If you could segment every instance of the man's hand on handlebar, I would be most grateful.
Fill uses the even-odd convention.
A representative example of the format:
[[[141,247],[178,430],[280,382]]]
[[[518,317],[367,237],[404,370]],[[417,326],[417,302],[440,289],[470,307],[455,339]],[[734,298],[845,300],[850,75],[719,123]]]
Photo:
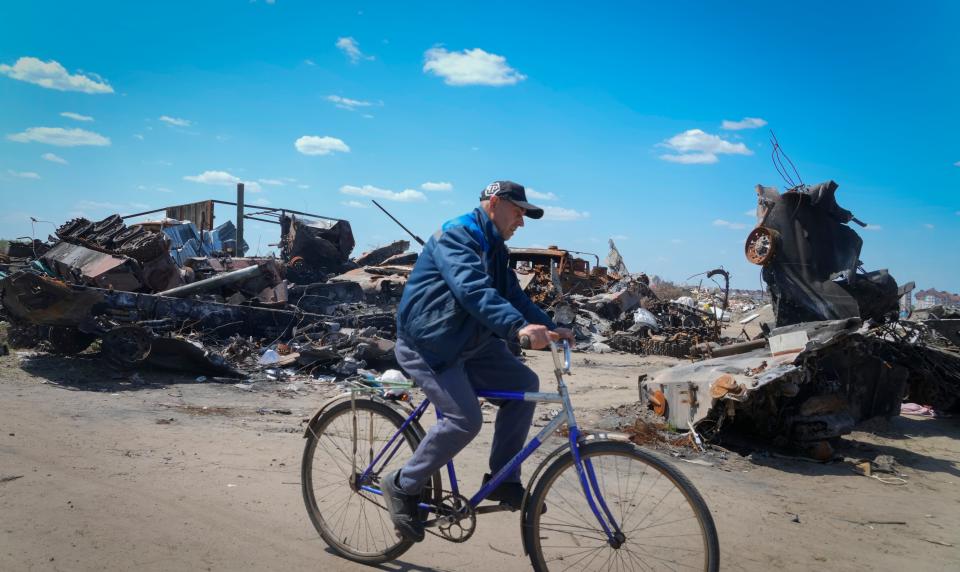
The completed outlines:
[[[571,343],[575,342],[573,329],[559,327],[552,331],[561,339],[568,339]]]
[[[546,348],[549,344],[549,340],[558,341],[562,339],[574,340],[573,333],[569,328],[558,328],[551,332],[546,326],[535,324],[530,324],[522,328],[518,333],[522,347],[537,350]]]

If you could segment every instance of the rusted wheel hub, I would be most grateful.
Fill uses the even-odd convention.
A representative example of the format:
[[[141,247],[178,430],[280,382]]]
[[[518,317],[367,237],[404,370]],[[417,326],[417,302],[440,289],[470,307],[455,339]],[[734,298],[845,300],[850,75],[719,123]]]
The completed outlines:
[[[758,226],[751,231],[747,238],[745,245],[745,255],[748,261],[754,264],[763,266],[771,262],[774,257],[776,252],[777,234],[774,230],[762,226]]]

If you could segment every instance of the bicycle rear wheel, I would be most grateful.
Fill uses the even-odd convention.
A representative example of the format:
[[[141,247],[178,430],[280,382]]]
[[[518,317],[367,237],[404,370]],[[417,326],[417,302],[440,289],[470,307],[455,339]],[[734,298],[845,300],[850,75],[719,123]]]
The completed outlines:
[[[592,465],[600,494],[624,535],[623,544],[617,548],[612,546],[585,498],[572,453],[568,451],[547,468],[528,502],[523,519],[524,543],[536,571],[559,570],[697,570],[716,571],[719,567],[719,545],[713,520],[702,498],[687,478],[673,467],[631,444],[608,441],[580,445],[580,455],[584,462]],[[549,512],[544,514],[544,505],[549,505]]]
[[[380,479],[388,473],[401,467],[416,448],[424,434],[418,423],[411,423],[395,443],[400,445],[395,453],[392,445],[366,483],[358,483],[358,477],[381,451],[405,421],[405,417],[388,405],[369,399],[356,399],[335,404],[312,424],[302,458],[301,477],[303,495],[308,514],[317,531],[332,549],[345,558],[367,564],[383,563],[397,558],[414,544],[398,537],[381,496],[358,487],[363,484],[379,489]],[[423,492],[422,502],[430,502],[441,487],[440,477],[437,473]]]

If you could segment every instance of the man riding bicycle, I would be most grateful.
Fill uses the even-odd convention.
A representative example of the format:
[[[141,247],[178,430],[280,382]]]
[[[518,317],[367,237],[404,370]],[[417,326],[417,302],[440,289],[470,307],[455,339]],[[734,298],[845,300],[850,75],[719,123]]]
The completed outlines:
[[[508,267],[508,251],[505,244],[524,223],[523,217],[542,218],[543,210],[527,202],[524,186],[510,181],[496,181],[482,191],[479,208],[447,222],[427,241],[407,282],[397,313],[396,359],[443,415],[426,435],[406,465],[384,477],[382,488],[391,519],[401,536],[411,541],[423,541],[424,531],[417,508],[421,490],[432,474],[446,464],[479,433],[483,420],[475,389],[536,392],[540,386],[536,374],[511,353],[505,342],[525,335],[534,349],[546,348],[550,339],[574,338],[570,329],[560,328],[521,291],[516,275]],[[489,462],[492,475],[505,465],[525,444],[535,408],[534,402],[509,400],[499,407]],[[524,493],[518,469],[487,497],[519,509]]]

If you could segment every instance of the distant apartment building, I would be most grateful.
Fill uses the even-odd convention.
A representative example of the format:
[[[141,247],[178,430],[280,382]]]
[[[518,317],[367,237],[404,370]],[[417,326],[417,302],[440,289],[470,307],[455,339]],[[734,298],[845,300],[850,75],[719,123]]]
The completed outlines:
[[[917,309],[923,309],[938,305],[960,309],[960,295],[933,289],[929,289],[914,292],[915,301],[914,306]]]

